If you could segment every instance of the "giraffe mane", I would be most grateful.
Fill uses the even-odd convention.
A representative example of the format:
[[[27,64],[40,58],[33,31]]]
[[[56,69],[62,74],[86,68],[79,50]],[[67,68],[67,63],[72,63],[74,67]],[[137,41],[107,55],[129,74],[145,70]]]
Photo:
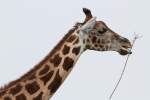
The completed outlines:
[[[54,48],[55,49],[51,49],[53,50],[49,53],[48,54],[46,57],[45,56],[43,60],[42,60],[36,65],[26,73],[19,78],[15,80],[10,82],[10,83],[3,85],[5,86],[0,87],[0,95],[1,97],[1,93],[2,95],[5,90],[7,91],[9,88],[10,87],[11,87],[17,83],[21,81],[24,81],[32,75],[32,73],[33,73],[38,69],[42,66],[40,65],[43,65],[45,62],[46,61],[50,58],[48,57],[51,57],[53,53],[55,53],[65,41],[73,32],[74,34],[74,31],[78,28],[78,24],[76,24],[72,27],[74,28],[71,28],[68,32],[60,41]]]
[[[11,87],[17,83],[21,81],[24,81],[28,78],[33,74],[34,74],[35,71],[41,67],[41,64],[42,66],[45,62],[46,61],[50,58],[48,57],[51,57],[53,53],[54,54],[60,47],[71,34],[75,32],[74,31],[78,29],[79,26],[84,25],[87,21],[93,17],[90,10],[91,9],[83,8],[83,11],[86,16],[86,17],[83,23],[81,23],[77,22],[73,27],[74,28],[71,28],[68,32],[52,50],[49,54],[48,52],[48,55],[36,65],[32,68],[26,73],[19,78],[15,80],[8,83],[9,84],[4,84],[4,85],[0,87],[0,97],[3,93],[3,92],[7,91],[9,88],[10,87]]]

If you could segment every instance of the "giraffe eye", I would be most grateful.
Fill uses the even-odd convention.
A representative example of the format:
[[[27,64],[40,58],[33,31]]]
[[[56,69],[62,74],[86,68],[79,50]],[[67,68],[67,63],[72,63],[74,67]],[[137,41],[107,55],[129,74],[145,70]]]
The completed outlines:
[[[108,31],[106,30],[108,29],[104,28],[103,29],[98,31],[98,33],[103,34]]]

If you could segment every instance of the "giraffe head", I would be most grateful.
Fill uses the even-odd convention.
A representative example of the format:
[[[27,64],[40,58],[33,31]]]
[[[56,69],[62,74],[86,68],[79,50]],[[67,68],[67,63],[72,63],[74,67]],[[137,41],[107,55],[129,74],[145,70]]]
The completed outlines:
[[[96,21],[96,17],[92,17],[92,15],[89,9],[84,8],[83,10],[86,16],[86,18],[83,24],[83,26],[81,26],[80,31],[81,37],[82,35],[83,42],[85,46],[85,48],[83,49],[88,50],[86,49],[101,51],[117,51],[119,54],[124,55],[131,54],[130,50],[129,49],[131,48],[131,44],[129,40],[126,38],[121,36],[115,32],[110,29],[103,21]]]

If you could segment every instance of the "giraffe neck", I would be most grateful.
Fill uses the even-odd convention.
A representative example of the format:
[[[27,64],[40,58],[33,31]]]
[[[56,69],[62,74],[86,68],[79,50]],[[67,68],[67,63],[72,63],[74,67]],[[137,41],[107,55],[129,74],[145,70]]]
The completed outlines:
[[[38,64],[31,70],[19,79],[12,82],[0,90],[0,100],[49,100],[63,82],[66,78],[72,69],[77,60],[83,51],[83,42],[78,33],[78,28],[76,27],[72,29],[68,32],[68,33],[58,44],[45,59]]]

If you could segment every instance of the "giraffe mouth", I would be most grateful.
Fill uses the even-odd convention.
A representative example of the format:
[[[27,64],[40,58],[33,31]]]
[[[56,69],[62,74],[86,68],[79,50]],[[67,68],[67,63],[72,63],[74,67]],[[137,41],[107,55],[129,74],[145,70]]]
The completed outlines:
[[[131,49],[131,47],[127,46],[122,46],[120,50],[118,51],[120,55],[123,55],[132,54]]]

